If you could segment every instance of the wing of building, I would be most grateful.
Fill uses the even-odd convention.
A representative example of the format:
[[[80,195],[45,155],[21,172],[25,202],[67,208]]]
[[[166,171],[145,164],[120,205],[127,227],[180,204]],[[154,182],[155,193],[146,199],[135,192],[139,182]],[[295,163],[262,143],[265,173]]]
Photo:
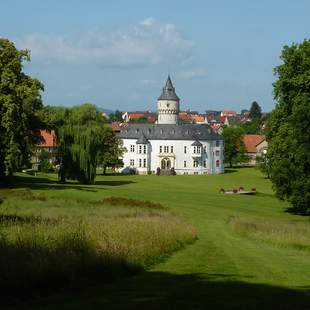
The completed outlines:
[[[203,174],[224,173],[224,147],[223,138],[218,134],[207,124],[178,124],[179,104],[180,100],[176,93],[169,76],[166,84],[157,102],[158,114],[158,120],[156,124],[129,124],[121,129],[117,136],[122,140],[126,151],[123,156],[124,167],[134,169],[140,174],[155,173],[159,171],[174,171],[178,174]]]

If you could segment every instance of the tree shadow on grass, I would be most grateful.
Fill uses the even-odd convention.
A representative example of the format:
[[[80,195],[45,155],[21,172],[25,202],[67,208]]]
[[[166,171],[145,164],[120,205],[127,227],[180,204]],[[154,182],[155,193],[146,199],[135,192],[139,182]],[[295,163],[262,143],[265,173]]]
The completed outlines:
[[[9,188],[13,189],[20,188],[24,188],[44,190],[58,190],[73,189],[81,191],[93,192],[97,192],[99,190],[104,190],[104,187],[99,187],[95,185],[110,186],[120,186],[136,182],[131,181],[121,180],[117,181],[113,180],[100,181],[96,181],[94,185],[85,185],[75,182],[71,182],[69,181],[64,184],[46,177],[32,176],[34,177],[26,176],[14,176],[13,181]]]
[[[42,300],[36,305],[41,309],[144,309],[159,310],[168,309],[265,309],[301,310],[309,309],[310,295],[310,289],[296,290],[263,284],[248,283],[244,281],[234,280],[234,275],[211,274],[207,275],[193,274],[174,274],[159,272],[145,272],[140,275],[116,280],[108,285],[102,285],[86,289],[78,296],[67,294]]]
[[[135,183],[137,182],[125,180],[105,180],[103,181],[97,181],[96,180],[95,185],[112,186],[119,186]]]
[[[227,173],[233,173],[238,171],[238,170],[230,168],[225,168],[224,173],[227,174],[225,173],[229,174]]]

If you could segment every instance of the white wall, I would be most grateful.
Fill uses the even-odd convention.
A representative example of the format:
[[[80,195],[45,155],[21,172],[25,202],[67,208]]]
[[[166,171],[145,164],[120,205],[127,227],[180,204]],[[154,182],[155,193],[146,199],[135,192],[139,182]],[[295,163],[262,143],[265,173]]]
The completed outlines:
[[[136,143],[136,139],[123,139],[123,145],[128,151],[124,153],[123,159],[124,163],[124,167],[134,167],[141,173],[145,173],[149,172],[156,173],[157,167],[161,167],[161,160],[164,158],[169,158],[177,174],[193,174],[216,173],[224,173],[224,167],[223,160],[224,162],[223,149],[224,151],[223,141],[219,141],[219,146],[216,146],[216,141],[200,141],[202,145],[202,150],[203,150],[206,145],[206,154],[202,151],[201,157],[197,157],[198,163],[198,167],[194,167],[193,164],[195,158],[193,158],[193,150],[191,145],[194,141],[180,140],[151,140],[147,148],[147,154],[138,154],[138,146]],[[147,163],[147,168],[139,167],[139,159],[143,160],[146,159]],[[164,145],[169,147],[169,153],[164,153]],[[130,145],[134,145],[134,152],[130,152]],[[184,153],[184,146],[187,146],[187,154]],[[134,159],[134,165],[130,165],[130,160]],[[216,167],[216,161],[219,160],[219,167]],[[203,161],[206,160],[206,167],[203,166]],[[160,153],[160,146],[162,146],[162,153]],[[172,146],[173,148],[173,153],[170,152]],[[186,167],[184,167],[184,161],[186,161]]]
[[[177,101],[169,100],[158,100],[157,105],[158,117],[158,121],[157,119],[158,124],[177,124],[178,120],[179,107],[179,103]]]

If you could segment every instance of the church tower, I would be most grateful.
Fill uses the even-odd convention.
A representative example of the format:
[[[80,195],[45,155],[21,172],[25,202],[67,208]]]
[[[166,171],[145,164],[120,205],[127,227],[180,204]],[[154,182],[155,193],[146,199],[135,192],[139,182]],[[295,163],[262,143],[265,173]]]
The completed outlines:
[[[170,76],[169,75],[165,86],[163,89],[162,93],[158,99],[157,103],[158,115],[158,119],[157,123],[160,124],[178,124],[179,104],[180,99],[178,97],[175,92],[175,88],[174,88],[170,78]]]

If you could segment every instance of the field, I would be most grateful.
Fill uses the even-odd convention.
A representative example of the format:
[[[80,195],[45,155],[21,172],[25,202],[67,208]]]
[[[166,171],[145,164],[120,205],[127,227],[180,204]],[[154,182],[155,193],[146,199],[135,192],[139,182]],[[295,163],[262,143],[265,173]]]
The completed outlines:
[[[143,201],[150,201],[163,207],[162,209],[142,207],[142,215],[138,220],[152,221],[152,213],[155,212],[155,218],[160,219],[154,227],[158,235],[164,231],[173,231],[166,219],[178,227],[183,226],[171,240],[179,239],[182,245],[169,247],[167,254],[176,249],[182,248],[171,256],[148,261],[146,253],[149,245],[137,261],[134,249],[128,257],[131,263],[143,267],[145,271],[126,277],[120,277],[108,283],[103,279],[71,291],[59,292],[36,301],[28,308],[50,309],[152,309],[310,309],[310,225],[309,218],[293,215],[285,212],[289,205],[276,199],[272,191],[270,183],[256,169],[245,168],[237,170],[228,170],[224,175],[159,177],[155,176],[99,176],[95,185],[84,186],[76,184],[57,185],[54,176],[43,175],[35,177],[17,176],[18,184],[12,191],[26,192],[37,197],[36,203],[18,196],[14,200],[5,190],[0,191],[0,196],[10,196],[1,206],[3,214],[17,214],[25,218],[35,216],[37,222],[49,215],[49,218],[66,218],[77,226],[78,220],[89,217],[89,211],[83,210],[83,204],[100,204],[102,200],[108,197],[123,197]],[[114,217],[110,214],[117,213],[116,218],[120,218],[119,214],[131,212],[126,206],[107,206],[103,203],[105,211],[95,211],[96,221],[100,221],[100,212],[107,225]],[[242,187],[246,189],[256,188],[258,193],[253,196],[219,194],[219,188],[232,189]],[[133,216],[129,216],[131,220],[122,224],[130,227]],[[147,222],[146,226],[152,231],[152,222]],[[25,203],[18,205],[19,199]],[[157,257],[158,252],[150,257]],[[194,241],[197,232],[198,240]]]

